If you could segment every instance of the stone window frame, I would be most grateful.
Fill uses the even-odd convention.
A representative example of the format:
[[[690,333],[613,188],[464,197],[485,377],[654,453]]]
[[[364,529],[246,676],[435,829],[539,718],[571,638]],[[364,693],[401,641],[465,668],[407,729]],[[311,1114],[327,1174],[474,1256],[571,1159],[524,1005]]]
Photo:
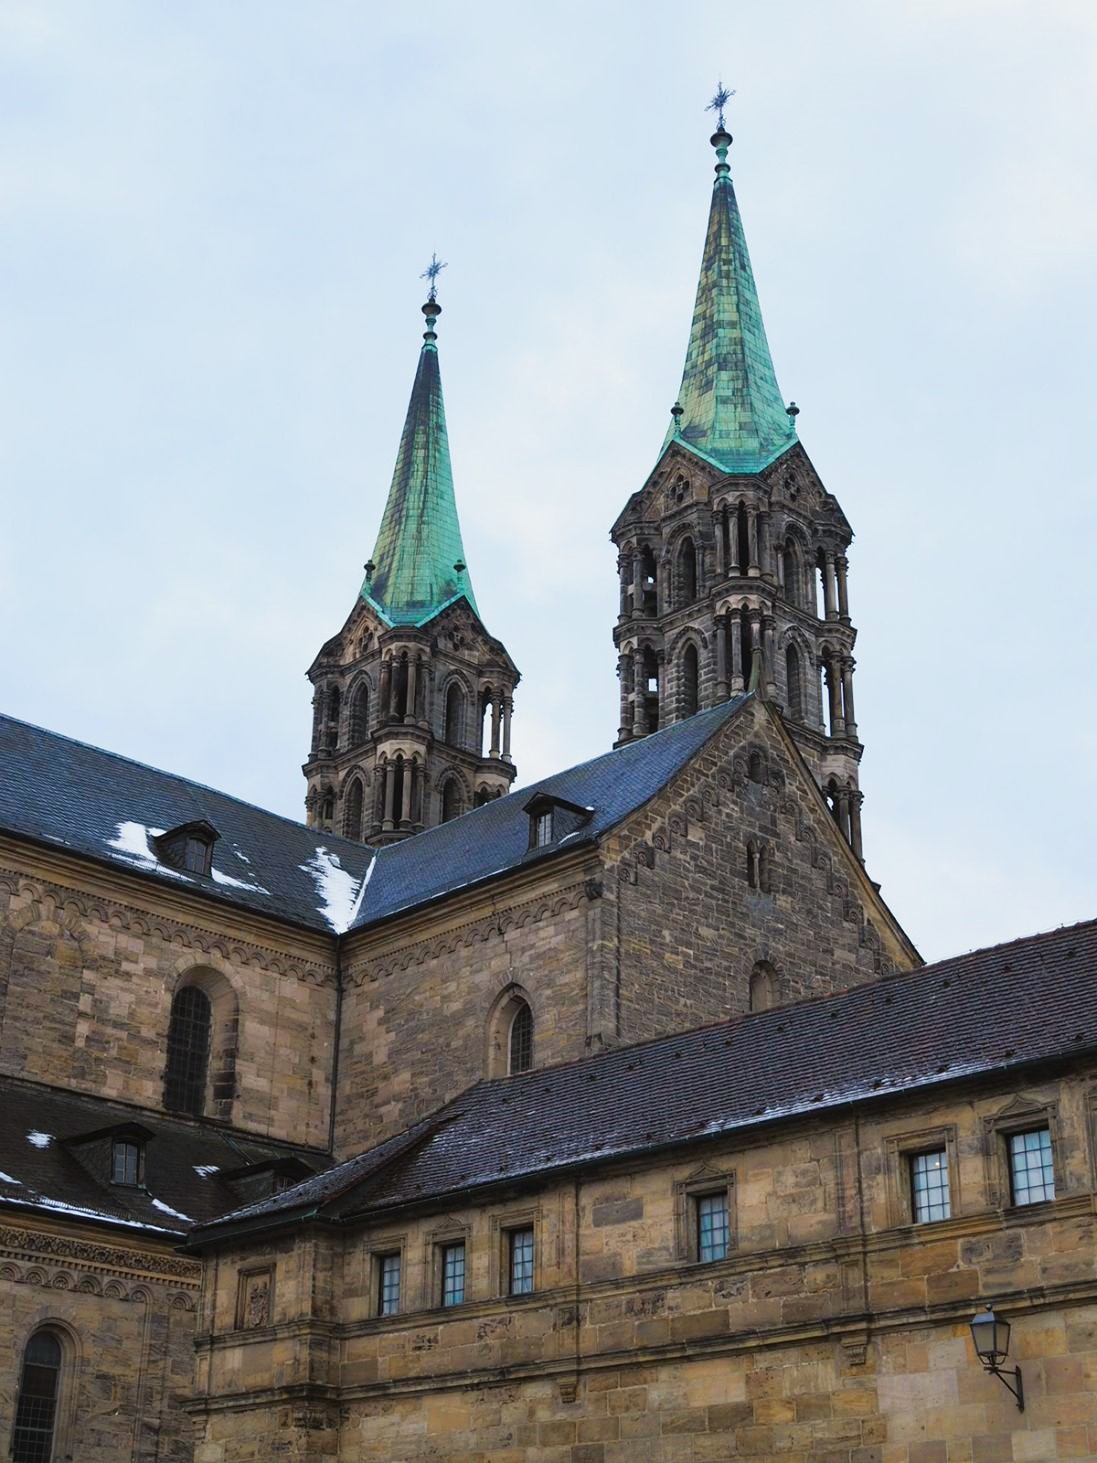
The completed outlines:
[[[470,1303],[470,1291],[472,1247],[471,1242],[471,1225],[452,1222],[432,1231],[427,1235],[424,1273],[429,1278],[430,1292],[427,1302],[428,1308],[442,1312],[455,1312]],[[464,1295],[462,1301],[450,1306],[443,1305],[443,1252],[446,1247],[462,1242],[465,1247]]]
[[[726,1197],[728,1221],[728,1249],[726,1258],[730,1259],[738,1250],[737,1206],[735,1201],[736,1177],[734,1169],[706,1168],[674,1183],[675,1247],[677,1259],[689,1264],[710,1266],[724,1261],[703,1261],[699,1259],[697,1201],[704,1197],[722,1193]]]
[[[924,1128],[886,1137],[887,1164],[888,1214],[891,1227],[915,1226],[919,1228],[950,1222],[963,1212],[958,1159],[958,1139],[955,1125],[948,1124]],[[914,1216],[912,1184],[912,1161],[917,1155],[945,1150],[948,1165],[950,1218],[917,1222]]]
[[[396,1233],[387,1233],[370,1237],[366,1257],[368,1296],[368,1314],[373,1319],[390,1321],[412,1309],[408,1303],[409,1299],[407,1286],[409,1237],[406,1232]],[[400,1281],[399,1302],[396,1311],[386,1315],[381,1312],[381,1263],[384,1257],[398,1253],[400,1260]]]
[[[491,1240],[492,1272],[490,1278],[492,1294],[501,1299],[519,1302],[534,1298],[542,1289],[542,1206],[538,1203],[522,1207],[510,1208],[491,1216]],[[510,1236],[515,1230],[532,1229],[534,1237],[534,1267],[532,1292],[513,1296],[510,1291]]]
[[[20,1329],[21,1338],[12,1351],[15,1362],[15,1376],[11,1399],[11,1412],[5,1432],[9,1449],[13,1438],[26,1349],[32,1338],[42,1332],[48,1332],[59,1342],[61,1350],[61,1365],[58,1373],[51,1458],[64,1459],[73,1455],[78,1437],[78,1408],[81,1374],[83,1367],[83,1349],[79,1334],[69,1322],[54,1314],[31,1316]]]
[[[1060,1136],[1059,1100],[1055,1098],[1042,1102],[1016,1101],[1003,1111],[983,1119],[988,1202],[991,1207],[1010,1215],[1025,1214],[1056,1202],[1066,1191]],[[1047,1127],[1050,1137],[1056,1198],[1025,1204],[1016,1204],[1013,1199],[1009,1144],[1010,1136]]]
[[[268,1330],[274,1323],[275,1276],[276,1266],[271,1262],[241,1267],[237,1273],[237,1291],[234,1318],[234,1330],[238,1332],[251,1332]],[[268,1281],[267,1318],[265,1325],[256,1327],[247,1326],[245,1316],[247,1301],[248,1282],[260,1276],[266,1276]]]

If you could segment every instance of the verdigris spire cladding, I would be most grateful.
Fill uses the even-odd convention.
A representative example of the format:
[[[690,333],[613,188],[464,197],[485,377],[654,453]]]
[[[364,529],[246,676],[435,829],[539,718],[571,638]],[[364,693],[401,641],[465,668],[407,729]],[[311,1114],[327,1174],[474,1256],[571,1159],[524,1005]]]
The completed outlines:
[[[726,158],[732,138],[721,124],[712,139],[718,161],[692,324],[678,402],[681,411],[666,440],[679,436],[685,443],[727,472],[758,472],[796,442],[795,428],[778,389],[739,210]]]
[[[520,677],[503,644],[488,634],[480,618],[466,568],[454,493],[435,330],[439,314],[434,280],[442,267],[435,258],[427,271],[431,290],[423,309],[427,324],[393,475],[374,552],[357,600],[342,630],[324,645],[308,673],[314,687],[312,747],[306,764],[308,824],[372,843],[391,843],[444,822],[507,791],[516,773],[510,747],[513,692]]]
[[[432,294],[422,309],[429,325],[424,337],[387,502],[362,593],[391,623],[419,624],[435,615],[443,606],[463,594],[475,611],[476,605],[465,561],[454,491],[436,336],[434,325],[442,310]]]

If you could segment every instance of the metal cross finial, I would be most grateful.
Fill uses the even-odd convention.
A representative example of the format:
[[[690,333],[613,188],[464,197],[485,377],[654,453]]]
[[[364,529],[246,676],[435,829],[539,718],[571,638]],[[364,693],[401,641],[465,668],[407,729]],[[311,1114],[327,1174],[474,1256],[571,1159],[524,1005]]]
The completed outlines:
[[[717,91],[705,110],[717,112],[718,125],[721,130],[725,130],[725,122],[724,109],[727,103],[735,94],[734,89],[728,89],[724,88],[721,80],[718,85]]]
[[[437,277],[441,270],[448,267],[446,263],[438,261],[436,254],[432,252],[432,259],[426,270],[419,277],[429,279],[429,302],[435,302],[437,288],[436,283]]]

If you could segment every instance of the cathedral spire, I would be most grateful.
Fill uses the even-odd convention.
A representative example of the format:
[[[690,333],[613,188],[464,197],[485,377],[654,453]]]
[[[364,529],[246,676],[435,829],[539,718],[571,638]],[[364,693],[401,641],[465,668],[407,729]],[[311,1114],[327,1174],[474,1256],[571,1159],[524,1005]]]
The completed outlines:
[[[421,309],[427,324],[386,506],[374,551],[360,593],[392,624],[423,624],[445,605],[462,595],[477,609],[465,562],[453,485],[435,328],[441,309],[436,300],[436,277],[444,266],[434,257],[424,276],[430,279],[429,297]]]
[[[796,442],[795,424],[784,406],[777,385],[727,157],[732,138],[724,124],[723,108],[731,94],[721,87],[712,105],[718,112],[718,128],[710,140],[718,159],[707,233],[686,359],[678,401],[680,407],[665,441],[680,440],[727,473],[755,473],[770,463]]]

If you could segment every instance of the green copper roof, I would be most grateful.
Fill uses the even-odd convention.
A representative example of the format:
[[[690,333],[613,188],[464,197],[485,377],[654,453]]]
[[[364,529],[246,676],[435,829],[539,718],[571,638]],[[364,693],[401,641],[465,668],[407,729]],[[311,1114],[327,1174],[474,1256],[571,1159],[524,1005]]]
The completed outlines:
[[[475,611],[476,605],[465,562],[454,492],[434,322],[441,310],[432,297],[422,309],[428,323],[416,373],[393,476],[373,556],[373,574],[368,573],[360,593],[392,623],[422,624],[450,602],[464,594]]]
[[[678,438],[709,461],[728,472],[757,472],[796,442],[796,431],[778,390],[736,197],[725,158],[732,137],[721,126],[711,141],[719,158],[690,336],[679,399],[682,412],[668,432],[665,445]]]

